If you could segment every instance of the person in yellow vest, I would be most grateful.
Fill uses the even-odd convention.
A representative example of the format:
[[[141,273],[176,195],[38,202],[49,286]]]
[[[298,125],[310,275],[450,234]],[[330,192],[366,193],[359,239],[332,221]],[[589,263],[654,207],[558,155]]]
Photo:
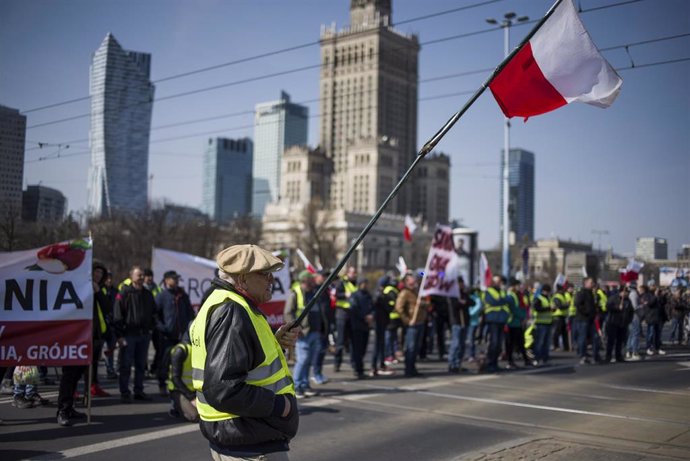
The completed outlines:
[[[302,331],[296,342],[296,362],[293,370],[295,381],[296,398],[301,398],[315,396],[319,393],[310,387],[309,373],[315,364],[322,346],[322,340],[326,330],[326,320],[318,305],[312,308],[301,324]],[[286,323],[290,323],[302,314],[306,305],[310,301],[314,294],[315,283],[313,274],[305,270],[298,274],[297,283],[293,285],[285,305],[283,318]]]
[[[170,397],[172,406],[168,414],[173,417],[180,417],[190,422],[199,422],[199,414],[196,408],[196,393],[193,386],[192,365],[192,347],[188,333],[185,333],[182,337],[181,341],[169,350],[169,368],[167,384],[168,393]]]
[[[212,458],[217,461],[241,458],[248,459],[287,460],[290,440],[296,435],[299,423],[294,383],[282,349],[295,344],[300,327],[289,330],[285,324],[274,334],[259,306],[272,298],[273,273],[283,267],[283,262],[268,251],[254,245],[233,245],[217,254],[218,277],[212,281],[212,288],[190,328],[190,337],[192,345],[192,375],[200,421],[201,432],[209,441]]]
[[[575,350],[575,345],[576,341],[573,322],[575,316],[577,312],[574,302],[575,296],[575,289],[573,285],[568,282],[566,286],[566,291],[564,295],[568,305],[567,316],[567,325],[569,344],[570,350],[573,351]]]
[[[349,266],[344,277],[336,284],[336,346],[334,366],[334,371],[339,372],[342,365],[344,349],[349,346],[352,335],[352,330],[350,318],[350,298],[353,293],[357,291],[357,269],[353,266]]]
[[[552,322],[552,306],[549,297],[552,287],[548,284],[543,284],[539,296],[535,295],[532,306],[532,311],[534,319],[535,329],[535,341],[534,345],[535,361],[535,365],[543,365],[548,363],[549,359],[550,337]]]
[[[564,286],[560,284],[556,284],[556,293],[552,296],[551,301],[553,316],[552,333],[554,350],[560,350],[562,342],[562,350],[567,351],[569,350],[568,332],[566,321],[569,305],[568,301],[566,299],[566,292]]]
[[[499,371],[498,362],[504,340],[504,328],[511,319],[511,314],[506,292],[503,288],[507,282],[503,277],[497,275],[492,277],[492,284],[487,289],[484,294],[484,320],[488,327],[489,339],[489,344],[487,352],[487,364],[486,371],[490,373]]]

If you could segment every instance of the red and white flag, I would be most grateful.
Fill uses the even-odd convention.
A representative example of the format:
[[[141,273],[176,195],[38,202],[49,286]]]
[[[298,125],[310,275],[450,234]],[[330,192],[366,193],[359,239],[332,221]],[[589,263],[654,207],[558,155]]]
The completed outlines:
[[[487,259],[485,253],[481,253],[479,268],[480,282],[480,287],[483,292],[491,285],[493,275],[491,270]]]
[[[404,232],[404,237],[406,241],[412,241],[412,236],[414,233],[417,227],[412,218],[409,214],[405,216],[404,225],[405,223]]]
[[[300,249],[296,249],[296,253],[303,263],[307,271],[313,274],[314,274],[318,271],[316,269]]]
[[[562,0],[556,7],[552,14],[528,41],[520,49],[491,82],[489,86],[496,100],[506,117],[528,117],[545,113],[575,101],[581,102],[604,108],[612,104],[620,91],[622,80],[612,67],[600,54],[580,20],[572,0]]]
[[[644,267],[644,263],[637,261],[634,258],[629,260],[629,262],[625,269],[620,269],[620,281],[623,283],[633,282],[638,280],[640,271]]]

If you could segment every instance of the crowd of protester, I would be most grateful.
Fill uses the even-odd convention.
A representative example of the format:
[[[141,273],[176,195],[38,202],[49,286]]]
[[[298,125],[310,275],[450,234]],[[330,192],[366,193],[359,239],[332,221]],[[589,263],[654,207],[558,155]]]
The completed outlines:
[[[319,395],[312,385],[320,386],[329,382],[324,366],[326,355],[333,354],[333,373],[341,373],[346,356],[357,380],[399,374],[412,378],[423,376],[417,369],[418,361],[430,360],[434,356],[446,363],[448,374],[467,372],[470,363],[480,372],[492,373],[511,368],[548,366],[553,350],[575,354],[581,365],[641,360],[645,357],[666,354],[664,345],[689,345],[690,295],[685,286],[661,287],[630,282],[617,286],[599,285],[591,278],[584,278],[583,286],[538,284],[531,286],[495,275],[487,288],[470,287],[459,277],[459,297],[419,296],[420,277],[412,271],[398,276],[388,272],[374,282],[350,266],[345,273],[313,299],[330,274],[326,271],[297,273],[284,308],[284,323],[293,322],[313,300],[313,307],[304,318],[294,351],[289,351],[297,399]],[[155,284],[153,271],[134,265],[128,278],[115,287],[112,276],[103,264],[93,263],[94,314],[93,323],[93,359],[91,377],[86,366],[62,367],[59,385],[57,423],[66,427],[86,416],[75,409],[75,403],[89,397],[110,397],[99,381],[99,363],[105,362],[105,378],[118,381],[120,403],[153,400],[144,390],[145,378],[157,379],[160,396],[170,397],[170,416],[197,422],[196,395],[192,382],[191,351],[188,327],[196,315],[188,295],[179,284],[179,276],[173,269],[163,273],[161,286]],[[12,394],[14,405],[22,410],[50,403],[37,392],[39,384],[53,385],[46,367],[13,367],[3,371],[2,392]],[[80,380],[84,381],[85,396],[76,392]],[[669,335],[663,340],[664,325],[670,321]],[[154,349],[153,360],[149,361],[151,345]],[[364,362],[369,351],[369,363]]]

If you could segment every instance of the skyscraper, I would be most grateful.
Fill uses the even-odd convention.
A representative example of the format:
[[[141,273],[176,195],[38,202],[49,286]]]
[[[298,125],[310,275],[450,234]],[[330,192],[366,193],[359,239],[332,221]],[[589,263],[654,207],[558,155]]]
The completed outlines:
[[[351,0],[349,28],[338,31],[334,28],[322,27],[320,95],[321,99],[321,145],[328,157],[332,158],[334,166],[330,197],[332,208],[368,213],[374,213],[382,196],[386,197],[397,180],[412,162],[416,152],[418,77],[418,53],[420,48],[417,37],[403,35],[392,27],[391,0]],[[402,214],[415,211],[412,205],[412,184],[407,184],[389,207],[390,212]]]
[[[67,201],[61,191],[40,185],[29,185],[23,193],[22,215],[22,219],[27,221],[47,223],[54,222],[59,222],[63,220],[65,216]]]
[[[15,217],[21,216],[22,202],[22,191],[25,149],[26,116],[20,114],[18,110],[0,105],[0,154],[0,220],[5,219],[8,212]]]
[[[93,56],[90,72],[91,118],[90,144],[91,150],[91,164],[89,173],[88,196],[89,211],[95,215],[110,215],[113,211],[140,212],[147,210],[148,186],[148,151],[154,86],[150,81],[150,54],[124,50],[109,32]]]
[[[206,149],[204,163],[203,208],[204,212],[217,222],[225,222],[234,218],[245,216],[251,212],[252,190],[252,174],[253,144],[250,138],[235,139],[219,138],[210,138]]]
[[[515,242],[519,242],[526,238],[530,241],[534,241],[534,173],[535,161],[533,153],[522,149],[511,149],[509,153],[509,196],[510,232],[514,234]],[[503,184],[501,180],[500,210],[503,209]],[[500,214],[501,230],[503,225],[502,213]],[[500,170],[503,171],[503,165]]]
[[[254,146],[253,184],[252,203],[252,214],[256,216],[263,216],[266,204],[277,201],[279,197],[282,156],[286,148],[296,145],[306,145],[307,141],[308,117],[308,108],[291,102],[288,93],[282,92],[279,101],[258,104],[255,109]]]
[[[663,260],[668,258],[668,243],[666,239],[657,237],[640,237],[636,239],[635,257],[645,261]]]

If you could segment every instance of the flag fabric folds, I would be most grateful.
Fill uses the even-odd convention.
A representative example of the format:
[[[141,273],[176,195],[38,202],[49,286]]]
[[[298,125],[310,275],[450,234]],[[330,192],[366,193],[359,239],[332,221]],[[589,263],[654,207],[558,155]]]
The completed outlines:
[[[409,242],[412,241],[412,236],[415,231],[417,226],[414,222],[414,221],[410,215],[406,215],[404,221],[404,236],[405,240]]]
[[[483,291],[487,289],[491,284],[493,275],[488,262],[486,255],[482,252],[480,257],[479,270],[479,277],[480,287]]]
[[[620,91],[622,80],[609,63],[600,54],[580,20],[572,0],[562,0],[547,20],[494,78],[489,87],[506,117],[528,117],[545,113],[575,101],[581,102],[604,108],[612,104]]]

